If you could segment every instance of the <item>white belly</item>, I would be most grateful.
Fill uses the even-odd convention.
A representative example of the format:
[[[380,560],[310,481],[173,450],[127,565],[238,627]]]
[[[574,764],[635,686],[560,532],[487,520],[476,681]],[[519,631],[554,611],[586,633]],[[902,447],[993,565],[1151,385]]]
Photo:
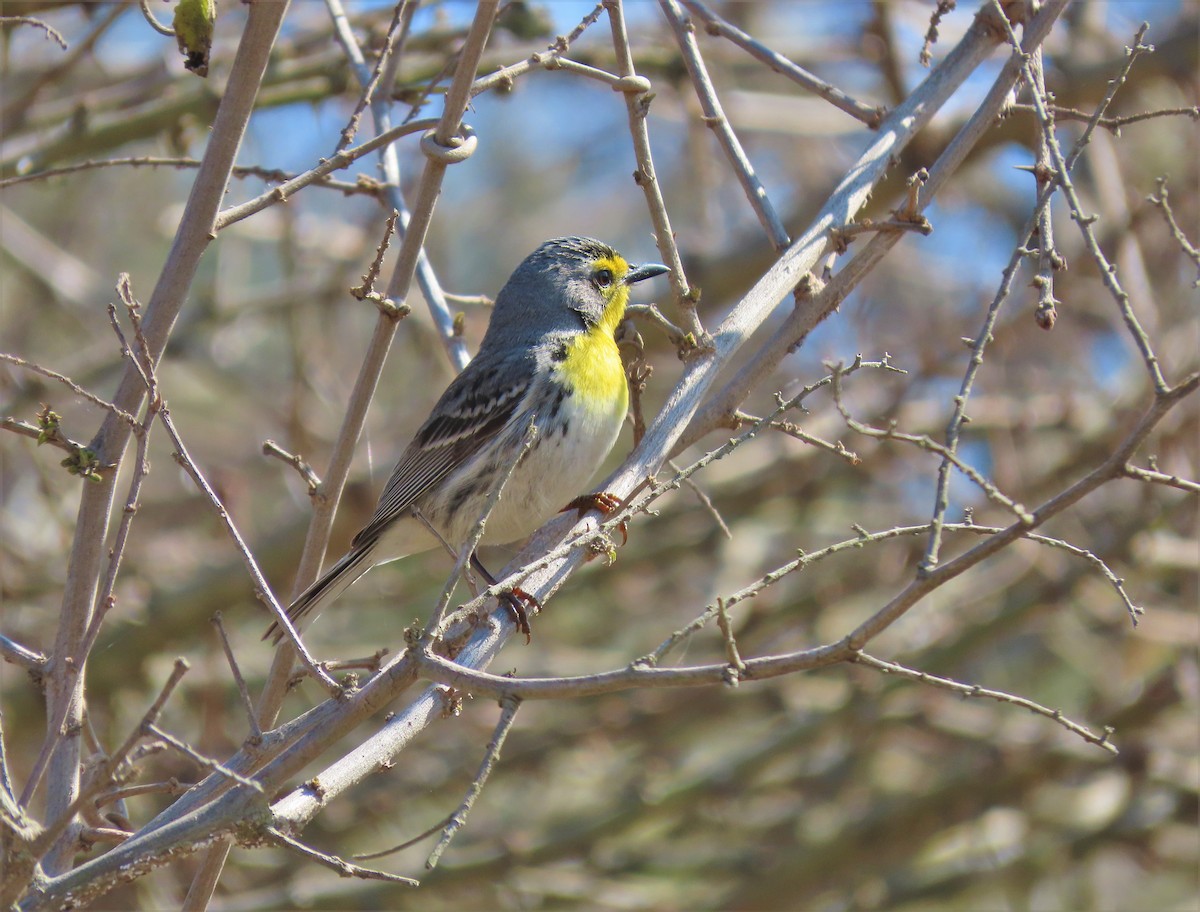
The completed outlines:
[[[578,496],[587,492],[587,486],[618,438],[626,409],[626,399],[605,403],[587,402],[567,397],[556,417],[543,419],[534,443],[509,478],[486,523],[483,544],[506,544],[525,538]],[[460,504],[449,514],[430,516],[447,540],[459,547],[470,537],[492,491],[476,484],[463,493]],[[529,426],[527,418],[517,420],[500,434],[508,436],[509,443],[496,449],[518,454]],[[448,501],[476,475],[477,468],[469,464],[445,482]],[[498,479],[511,465],[510,461],[488,474]],[[494,460],[492,448],[475,459]]]

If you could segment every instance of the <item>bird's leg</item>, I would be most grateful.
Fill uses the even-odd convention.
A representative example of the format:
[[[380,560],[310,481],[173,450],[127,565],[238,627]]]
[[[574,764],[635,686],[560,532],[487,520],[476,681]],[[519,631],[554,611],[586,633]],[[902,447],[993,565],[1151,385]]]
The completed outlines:
[[[594,510],[600,513],[604,516],[608,516],[622,506],[622,500],[617,496],[608,492],[595,492],[575,498],[558,512],[566,512],[577,509],[579,518]],[[627,522],[623,521],[617,527],[622,535],[622,545],[628,544]]]
[[[540,614],[541,608],[540,602],[533,596],[518,587],[513,586],[511,592],[499,595],[499,599],[504,605],[512,617],[519,631],[525,635],[527,646],[531,641],[531,630],[528,617],[527,606],[536,608]],[[481,562],[476,554],[472,553],[470,560],[471,564],[475,569],[487,582],[489,586],[496,586],[498,581],[486,568]]]

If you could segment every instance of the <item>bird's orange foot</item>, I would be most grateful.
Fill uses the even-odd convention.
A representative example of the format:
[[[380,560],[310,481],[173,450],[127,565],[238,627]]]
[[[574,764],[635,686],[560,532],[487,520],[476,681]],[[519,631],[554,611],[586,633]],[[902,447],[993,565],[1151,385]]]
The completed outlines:
[[[512,591],[501,596],[500,599],[512,617],[518,629],[526,638],[527,646],[531,641],[531,630],[528,616],[527,607],[532,607],[540,613],[541,609],[541,604],[536,598],[518,587],[514,587]]]
[[[578,497],[567,504],[560,512],[566,512],[573,509],[578,511],[579,518],[594,510],[606,516],[616,511],[622,504],[622,499],[608,492],[597,492]],[[627,544],[628,536],[627,528],[628,524],[623,521],[617,527],[622,535],[622,545]]]

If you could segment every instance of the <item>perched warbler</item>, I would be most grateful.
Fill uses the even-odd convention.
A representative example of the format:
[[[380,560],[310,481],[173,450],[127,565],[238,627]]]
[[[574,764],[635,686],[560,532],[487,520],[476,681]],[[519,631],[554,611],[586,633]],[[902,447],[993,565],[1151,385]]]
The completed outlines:
[[[670,271],[663,264],[632,266],[611,247],[591,238],[569,237],[546,241],[522,262],[499,293],[477,356],[448,387],[399,459],[381,495],[372,519],[353,539],[351,549],[293,602],[286,613],[293,622],[318,611],[373,567],[445,543],[457,551],[467,544],[491,496],[511,467],[512,473],[486,522],[482,544],[504,544],[525,538],[565,505],[582,509],[612,507],[604,496],[571,499],[589,481],[615,443],[628,408],[627,384],[614,333],[625,313],[631,285]],[[528,620],[519,599],[508,600],[521,631],[529,635]],[[267,634],[277,642],[283,633],[274,624]],[[531,424],[537,430],[526,450]],[[475,567],[488,576],[475,558]]]

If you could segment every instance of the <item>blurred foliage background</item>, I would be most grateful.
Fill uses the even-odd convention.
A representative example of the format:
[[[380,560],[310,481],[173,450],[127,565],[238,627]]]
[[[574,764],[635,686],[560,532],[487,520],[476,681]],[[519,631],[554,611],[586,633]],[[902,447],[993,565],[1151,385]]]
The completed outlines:
[[[1014,706],[968,699],[856,665],[724,689],[646,691],[526,706],[468,826],[418,891],[338,877],[273,850],[235,851],[213,908],[1031,909],[1194,909],[1200,885],[1196,499],[1184,491],[1127,480],[1108,484],[1042,531],[1089,550],[1111,567],[1146,614],[1136,630],[1111,585],[1083,558],[1022,542],[937,591],[871,645],[881,658],[1036,700],[1095,730],[1114,727],[1115,757]],[[376,312],[349,297],[380,239],[385,214],[373,196],[314,187],[222,233],[207,255],[159,374],[174,420],[280,593],[288,594],[310,509],[300,477],[259,450],[267,437],[323,469]],[[627,665],[704,609],[795,556],[868,531],[929,521],[938,462],[929,452],[856,436],[821,391],[800,426],[857,454],[858,464],[780,433],[762,435],[696,479],[731,533],[687,487],[635,522],[613,568],[592,564],[547,605],[531,646],[511,644],[494,670],[575,675]],[[995,126],[929,212],[934,234],[909,237],[743,407],[754,415],[828,372],[822,363],[889,356],[902,374],[862,371],[846,380],[847,403],[857,418],[940,439],[971,352],[959,340],[975,335],[1033,201],[1033,116],[1018,107]],[[535,72],[472,103],[480,152],[450,171],[426,251],[452,293],[493,295],[526,252],[553,235],[593,234],[639,261],[656,258],[620,95],[564,72]],[[88,707],[97,738],[111,747],[135,724],[179,653],[195,665],[164,721],[211,756],[227,756],[245,738],[245,721],[209,617],[221,610],[253,692],[270,664],[262,611],[226,533],[155,433],[149,475],[110,618],[88,666]],[[92,159],[198,155],[245,13],[234,3],[221,7],[208,80],[185,73],[173,41],[153,33],[134,4],[4,1],[0,15],[36,15],[64,34],[68,52],[31,26],[3,26],[0,179]],[[1037,327],[1028,270],[1000,319],[971,403],[962,455],[1006,492],[1031,507],[1061,491],[1107,456],[1150,399],[1146,371],[1066,212],[1056,207],[1057,241],[1071,268],[1058,276],[1059,320],[1051,333]],[[62,372],[101,396],[111,393],[122,366],[105,310],[120,271],[148,298],[194,175],[188,168],[112,167],[0,187],[0,349]],[[1194,243],[1200,236],[1196,119],[1176,115],[1098,131],[1074,178],[1167,371],[1175,379],[1197,366],[1196,270],[1147,198],[1166,174],[1177,221]],[[655,83],[650,128],[659,176],[706,326],[712,327],[775,258],[706,126],[658,5],[627,4],[638,68]],[[798,234],[870,137],[859,124],[702,30],[698,38],[729,116],[789,228]],[[1123,115],[1197,104],[1198,11],[1194,3],[1078,1],[1048,41],[1047,81],[1059,105],[1091,111],[1121,67],[1139,21],[1157,50],[1136,64],[1111,113]],[[763,1],[712,4],[729,20],[867,103],[892,105],[924,76],[918,59],[932,3]],[[52,646],[80,482],[58,467],[60,454],[9,433],[0,438],[0,632],[36,649]],[[372,778],[318,817],[304,838],[344,856],[412,838],[453,810],[476,770],[498,710],[480,699],[423,735],[392,770]],[[297,0],[291,10],[239,163],[296,173],[331,153],[358,95],[321,3]],[[907,537],[847,552],[785,578],[733,612],[743,656],[835,641],[911,580],[925,540]],[[419,305],[399,333],[360,448],[332,547],[337,554],[368,515],[393,460],[453,372]],[[432,607],[451,565],[436,552],[370,573],[305,638],[322,658],[402,648],[402,631]],[[406,104],[448,63],[473,9],[466,3],[421,4],[394,89]],[[521,60],[575,26],[591,3],[512,3],[491,41],[482,71]],[[898,162],[871,208],[885,218],[909,173],[929,164],[982,98],[1004,57],[999,51]],[[2,412],[28,421],[50,403],[73,439],[88,440],[100,414],[52,381],[0,364]],[[18,784],[41,746],[45,712],[36,683],[14,665],[0,664],[7,757]],[[1135,461],[1197,478],[1197,406],[1178,407]],[[95,908],[172,908],[186,889],[195,860],[183,859],[97,901]],[[672,347],[653,326],[640,325],[654,373],[645,396],[651,416],[681,369]],[[949,518],[1003,526],[1011,519],[958,477]],[[347,6],[364,45],[377,47],[392,8],[367,2]],[[142,779],[197,781],[200,768],[167,753],[149,759]],[[573,46],[574,59],[614,67],[604,20]],[[725,660],[716,629],[693,638],[677,663]],[[967,3],[943,19],[935,60],[962,34],[976,9]],[[381,863],[419,876],[428,841]],[[466,340],[482,336],[487,308],[464,304]],[[155,794],[129,802],[136,825],[170,800]],[[229,203],[258,194],[268,183],[248,176],[231,185]],[[288,701],[289,718],[322,696],[306,683]],[[411,139],[399,145],[407,176],[418,174],[421,156]],[[684,462],[725,439],[712,434]],[[947,557],[971,544],[952,535]]]

